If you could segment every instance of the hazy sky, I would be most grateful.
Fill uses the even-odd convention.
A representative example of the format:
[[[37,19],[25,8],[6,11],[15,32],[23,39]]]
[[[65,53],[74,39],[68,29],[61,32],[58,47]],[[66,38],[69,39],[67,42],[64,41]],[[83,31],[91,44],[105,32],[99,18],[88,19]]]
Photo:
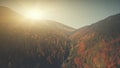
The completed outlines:
[[[111,15],[113,15],[119,13],[120,13],[120,0],[0,0],[0,5],[3,5],[13,9],[18,12],[22,14],[26,14],[24,12],[29,8],[35,8],[35,7],[39,8],[41,12],[42,12],[46,19],[54,20],[67,25],[71,26],[75,28],[79,28],[84,26],[87,25],[94,23],[107,17]]]

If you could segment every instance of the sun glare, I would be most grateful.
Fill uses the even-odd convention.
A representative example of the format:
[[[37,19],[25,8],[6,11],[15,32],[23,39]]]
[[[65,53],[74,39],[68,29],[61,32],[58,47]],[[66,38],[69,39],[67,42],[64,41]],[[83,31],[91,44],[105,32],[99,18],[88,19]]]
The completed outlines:
[[[36,20],[41,19],[45,18],[44,17],[43,13],[36,9],[30,9],[32,10],[28,10],[25,14],[26,17],[30,19]]]

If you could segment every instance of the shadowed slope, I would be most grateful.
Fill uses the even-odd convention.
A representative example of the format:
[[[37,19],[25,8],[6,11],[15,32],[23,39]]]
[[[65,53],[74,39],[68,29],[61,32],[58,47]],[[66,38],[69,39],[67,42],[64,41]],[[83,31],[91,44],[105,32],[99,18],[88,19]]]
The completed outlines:
[[[61,64],[67,56],[69,48],[68,50],[69,42],[67,39],[68,36],[74,29],[64,25],[56,22],[54,21],[46,20],[36,21],[24,19],[24,17],[16,13],[8,8],[4,7],[0,7],[0,11],[3,11],[1,12],[0,13],[0,50],[0,68],[60,68]]]

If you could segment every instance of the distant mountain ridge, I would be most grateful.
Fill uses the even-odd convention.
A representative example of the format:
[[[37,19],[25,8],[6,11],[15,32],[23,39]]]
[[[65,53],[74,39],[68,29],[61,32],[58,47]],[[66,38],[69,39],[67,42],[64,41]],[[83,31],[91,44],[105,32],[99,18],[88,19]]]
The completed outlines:
[[[120,19],[120,14],[116,14],[116,15],[110,16],[105,19],[95,23],[91,25],[86,26],[75,31],[74,31],[73,35],[72,34],[70,38],[79,38],[77,35],[82,36],[88,33],[90,33],[90,32],[92,33],[92,32],[95,32],[95,31],[100,33],[109,34],[111,36],[111,34],[113,32],[117,33],[120,32],[119,30],[119,25],[120,25],[119,20]],[[102,28],[102,27],[104,27]],[[111,32],[111,33],[110,32]],[[73,37],[74,36],[74,37]]]
[[[3,22],[1,21],[5,22],[9,22],[7,21],[8,19],[10,23],[11,21],[12,23],[12,20],[16,21],[20,21],[24,20],[24,17],[16,12],[6,7],[2,6],[0,6],[0,21]]]

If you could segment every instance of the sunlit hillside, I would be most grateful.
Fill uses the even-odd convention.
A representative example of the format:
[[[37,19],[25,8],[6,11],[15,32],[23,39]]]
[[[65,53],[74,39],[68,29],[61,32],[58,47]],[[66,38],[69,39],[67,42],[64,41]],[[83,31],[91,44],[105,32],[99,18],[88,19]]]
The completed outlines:
[[[114,15],[107,18],[96,23],[89,26],[84,27],[79,29],[72,34],[69,38],[70,39],[73,41],[70,43],[72,43],[69,57],[67,59],[63,64],[63,68],[120,68],[120,29],[119,31],[120,27],[120,14],[116,14],[118,15]]]

